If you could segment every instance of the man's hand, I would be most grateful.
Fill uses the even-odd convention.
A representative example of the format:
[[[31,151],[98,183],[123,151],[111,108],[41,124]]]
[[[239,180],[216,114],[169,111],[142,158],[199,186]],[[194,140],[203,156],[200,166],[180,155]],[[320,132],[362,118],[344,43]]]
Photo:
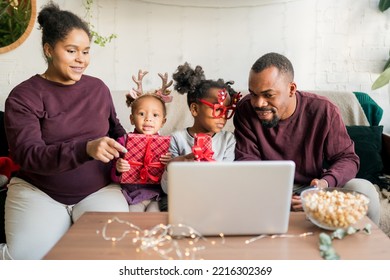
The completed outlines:
[[[291,211],[303,211],[302,202],[300,196],[301,195],[293,194],[291,202]],[[313,179],[310,184],[311,187],[312,185],[314,189],[315,186],[315,188],[324,189],[328,187],[328,183],[326,180],[322,179]]]
[[[311,186],[316,187],[320,189],[324,189],[328,187],[328,182],[326,180],[322,179],[313,179],[310,184]]]
[[[303,211],[301,198],[300,197],[299,195],[295,195],[295,193],[292,197],[291,204],[291,211]]]

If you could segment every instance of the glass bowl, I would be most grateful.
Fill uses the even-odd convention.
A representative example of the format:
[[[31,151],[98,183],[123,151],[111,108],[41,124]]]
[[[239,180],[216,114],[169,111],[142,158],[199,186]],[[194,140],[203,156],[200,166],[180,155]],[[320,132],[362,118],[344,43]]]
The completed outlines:
[[[321,228],[328,230],[335,230],[339,228],[346,228],[355,224],[363,218],[367,213],[369,201],[368,197],[358,192],[339,188],[331,188],[321,189],[314,188],[306,190],[301,193],[301,199],[303,208],[306,215],[311,222]]]

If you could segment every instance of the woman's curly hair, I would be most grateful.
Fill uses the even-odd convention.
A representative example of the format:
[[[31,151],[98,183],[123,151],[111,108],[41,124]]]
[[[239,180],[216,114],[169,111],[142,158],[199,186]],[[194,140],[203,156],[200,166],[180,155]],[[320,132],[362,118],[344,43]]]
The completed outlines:
[[[42,30],[42,47],[46,43],[53,47],[54,47],[57,42],[64,39],[72,30],[76,29],[80,29],[85,31],[91,41],[92,36],[89,28],[88,23],[75,14],[71,12],[65,10],[61,10],[57,4],[51,1],[44,6],[38,15],[37,20]]]

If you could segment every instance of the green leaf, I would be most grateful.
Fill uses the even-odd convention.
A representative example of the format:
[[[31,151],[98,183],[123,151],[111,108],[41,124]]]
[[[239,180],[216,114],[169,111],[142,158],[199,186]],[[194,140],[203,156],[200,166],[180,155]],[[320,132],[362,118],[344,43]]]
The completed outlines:
[[[363,227],[363,232],[365,232],[367,234],[371,234],[371,226],[372,228],[371,224],[366,224],[364,228]]]
[[[330,236],[328,234],[324,233],[320,233],[319,237],[319,241],[320,245],[330,245],[332,244],[332,240]]]
[[[342,239],[348,234],[346,230],[344,229],[338,228],[340,229],[336,229],[331,235],[332,239],[336,238],[341,240]]]
[[[341,240],[342,239],[346,236],[348,235],[352,235],[360,231],[362,229],[355,228],[351,226],[346,229],[337,229],[330,235],[327,234],[322,232],[319,236],[319,246],[320,254],[323,259],[330,260],[338,260],[341,258],[340,257],[337,253],[332,245],[332,241],[336,238]],[[370,234],[371,232],[371,224],[367,223],[363,229],[363,233]]]
[[[326,251],[328,251],[331,247],[332,249],[332,245],[330,244],[320,244],[319,249],[321,252]]]
[[[390,80],[390,67],[380,74],[380,75],[374,82],[371,89],[374,90],[384,86],[388,84]]]
[[[390,58],[389,58],[386,63],[383,69],[384,71],[388,68],[390,67]],[[390,53],[389,54],[390,56]]]
[[[379,10],[382,12],[383,12],[389,8],[390,6],[390,0],[380,0],[379,4],[378,5]]]
[[[350,225],[347,229],[347,234],[350,235],[354,234],[360,231],[360,229],[355,228],[351,226]]]
[[[108,36],[103,36],[98,33],[95,29],[94,25],[90,22],[93,17],[93,11],[92,7],[94,2],[94,0],[84,0],[83,3],[84,8],[85,6],[86,15],[85,13],[85,18],[87,18],[87,21],[89,25],[91,36],[92,34],[92,39],[94,43],[102,47],[103,47],[108,43],[110,43],[113,39],[117,38],[117,34],[111,34]]]
[[[321,252],[321,256],[326,260],[339,260],[340,258],[340,257],[337,253],[333,247],[330,247],[328,250],[324,251]]]

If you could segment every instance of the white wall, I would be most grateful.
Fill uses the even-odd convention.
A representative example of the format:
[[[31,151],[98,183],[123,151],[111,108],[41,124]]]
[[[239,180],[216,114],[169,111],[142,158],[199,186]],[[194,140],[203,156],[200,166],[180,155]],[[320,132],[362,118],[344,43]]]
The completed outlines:
[[[225,0],[95,0],[93,23],[101,35],[117,34],[118,38],[104,48],[93,44],[91,64],[86,73],[102,78],[112,90],[127,90],[134,86],[131,80],[131,75],[136,74],[139,68],[146,69],[151,73],[145,78],[144,89],[150,89],[160,86],[157,72],[173,72],[179,64],[187,61],[194,65],[202,65],[208,78],[221,78],[235,80],[237,89],[247,89],[247,78],[250,67],[257,58],[266,52],[273,51],[285,54],[294,64],[298,88],[303,89],[362,91],[370,94],[385,110],[383,121],[386,131],[390,133],[390,110],[389,91],[387,87],[374,91],[369,88],[382,69],[390,50],[390,10],[382,14],[377,7],[379,0]],[[5,97],[15,85],[36,73],[42,73],[45,69],[40,43],[40,31],[36,27],[22,46],[8,53],[0,54],[0,109],[3,110]],[[61,8],[73,11],[84,17],[85,13],[80,0],[56,0]],[[47,1],[37,0],[38,10]]]

